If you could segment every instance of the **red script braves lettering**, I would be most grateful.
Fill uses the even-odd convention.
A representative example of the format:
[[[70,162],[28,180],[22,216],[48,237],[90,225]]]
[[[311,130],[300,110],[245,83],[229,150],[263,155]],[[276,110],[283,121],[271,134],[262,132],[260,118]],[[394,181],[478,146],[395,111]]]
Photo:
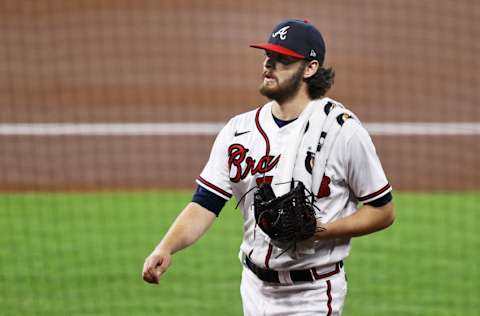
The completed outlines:
[[[233,168],[237,168],[234,176],[229,178],[232,182],[237,183],[242,180],[246,178],[249,174],[254,175],[258,173],[266,173],[274,168],[277,164],[280,158],[280,155],[277,156],[267,155],[262,156],[258,161],[258,162],[250,156],[246,156],[249,150],[240,144],[232,144],[228,149],[229,162],[228,162],[230,172]],[[245,168],[246,169],[242,170],[242,163],[245,162]]]

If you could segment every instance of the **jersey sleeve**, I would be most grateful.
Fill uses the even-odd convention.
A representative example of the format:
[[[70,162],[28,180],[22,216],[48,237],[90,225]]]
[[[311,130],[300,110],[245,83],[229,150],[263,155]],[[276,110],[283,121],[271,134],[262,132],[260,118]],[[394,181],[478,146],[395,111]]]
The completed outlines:
[[[192,202],[194,202],[200,205],[208,210],[212,212],[218,217],[227,200],[207,190],[201,186],[197,184],[197,188],[192,198]]]
[[[229,176],[228,157],[228,149],[229,143],[233,134],[233,120],[230,120],[224,127],[217,136],[211,150],[209,158],[201,173],[196,179],[196,183],[205,189],[226,200],[230,199],[232,195],[231,185]]]
[[[345,151],[345,155],[347,170],[347,181],[358,201],[364,204],[372,202],[389,194],[392,190],[385,174],[371,138],[365,128],[355,121],[351,120],[350,125],[352,133],[346,144]]]

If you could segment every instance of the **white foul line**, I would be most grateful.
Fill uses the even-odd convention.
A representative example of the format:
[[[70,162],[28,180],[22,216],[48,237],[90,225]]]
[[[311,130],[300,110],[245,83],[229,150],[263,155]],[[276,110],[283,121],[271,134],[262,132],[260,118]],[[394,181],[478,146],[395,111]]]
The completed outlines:
[[[216,135],[226,123],[212,122],[178,122],[176,123],[8,123],[0,124],[0,136],[140,136],[144,135],[161,136],[175,136]],[[464,136],[469,135],[480,135],[480,122],[446,122],[442,123],[420,122],[380,123],[372,122],[363,124],[371,135],[397,136],[426,135],[435,135],[439,136],[444,135]]]
[[[376,123],[365,123],[364,125],[371,135],[386,135],[397,136],[404,135],[406,136],[413,135],[480,135],[480,122],[445,122],[441,123],[421,122]]]
[[[74,136],[121,136],[154,135],[164,136],[173,135],[214,135],[218,133],[225,123],[185,123],[29,123],[7,124],[0,124],[0,135],[57,136],[69,135]]]

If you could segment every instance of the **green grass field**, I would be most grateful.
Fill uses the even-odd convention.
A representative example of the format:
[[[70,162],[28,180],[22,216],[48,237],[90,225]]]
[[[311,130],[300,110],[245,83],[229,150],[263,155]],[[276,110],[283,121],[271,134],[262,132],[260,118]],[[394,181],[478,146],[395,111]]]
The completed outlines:
[[[228,205],[207,235],[194,246],[175,255],[171,268],[157,287],[142,282],[141,271],[144,259],[156,244],[181,208],[189,201],[191,193],[179,192],[135,193],[30,194],[0,194],[0,315],[242,315],[239,291],[240,267],[237,256],[241,235],[241,216],[232,203]],[[345,263],[350,285],[344,316],[375,315],[479,315],[480,305],[480,232],[480,193],[397,193],[395,197],[397,221],[389,230],[354,240],[352,254]]]

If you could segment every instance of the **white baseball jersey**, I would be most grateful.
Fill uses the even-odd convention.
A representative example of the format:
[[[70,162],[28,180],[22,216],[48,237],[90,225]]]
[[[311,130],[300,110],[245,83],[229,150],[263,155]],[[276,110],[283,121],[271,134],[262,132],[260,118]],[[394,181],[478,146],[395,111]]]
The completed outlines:
[[[272,101],[259,108],[233,117],[220,132],[215,141],[208,161],[197,180],[197,184],[223,198],[228,199],[233,195],[240,204],[244,221],[243,229],[244,233],[240,251],[247,256],[258,266],[280,271],[306,269],[334,264],[348,256],[350,249],[350,238],[311,242],[307,247],[307,251],[287,252],[279,256],[283,250],[275,246],[270,239],[255,223],[253,207],[253,194],[258,183],[263,181],[270,182],[275,188],[283,155],[292,145],[290,137],[302,122],[298,119],[280,128],[276,123],[271,112]],[[391,189],[368,133],[356,119],[348,119],[341,127],[325,166],[325,171],[318,192],[314,192],[317,198],[315,204],[319,211],[320,221],[326,223],[349,215],[356,211],[358,202],[367,203],[386,195]],[[297,155],[304,161],[297,160],[295,170],[304,169],[303,173],[299,171],[292,173],[295,179],[302,180],[303,174],[311,174],[312,157],[303,147]],[[316,106],[324,107],[328,102],[337,102],[327,98],[313,101]],[[323,122],[309,122],[309,124],[319,124]]]

